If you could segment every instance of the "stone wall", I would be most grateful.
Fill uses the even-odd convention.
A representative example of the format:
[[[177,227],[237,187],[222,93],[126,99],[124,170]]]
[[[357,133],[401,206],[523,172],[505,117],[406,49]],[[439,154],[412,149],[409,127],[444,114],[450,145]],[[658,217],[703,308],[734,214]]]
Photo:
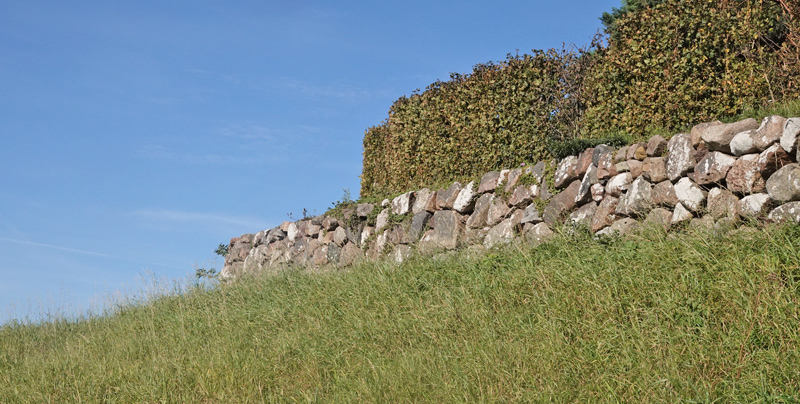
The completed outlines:
[[[657,135],[646,142],[616,149],[601,145],[565,159],[486,173],[480,180],[463,184],[456,182],[446,189],[409,192],[378,204],[364,203],[341,210],[339,217],[322,216],[284,223],[275,228],[232,238],[221,276],[225,278],[294,266],[313,268],[350,265],[359,260],[389,256],[400,262],[412,253],[429,254],[461,248],[486,249],[519,237],[537,244],[552,234],[553,227],[562,224],[584,226],[596,234],[626,233],[644,221],[669,228],[684,223],[721,229],[733,228],[743,220],[800,222],[800,167],[798,163],[800,119],[769,116],[760,123],[753,119],[727,124],[712,122],[697,125],[688,133],[675,134],[669,141]]]

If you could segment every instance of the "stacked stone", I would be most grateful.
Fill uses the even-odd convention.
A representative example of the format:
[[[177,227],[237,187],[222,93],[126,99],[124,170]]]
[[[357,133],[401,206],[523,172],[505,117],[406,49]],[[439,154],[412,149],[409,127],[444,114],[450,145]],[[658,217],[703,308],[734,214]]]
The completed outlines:
[[[273,229],[232,239],[222,276],[231,277],[289,264],[307,267],[319,267],[330,264],[346,266],[362,258],[376,259],[390,251],[398,262],[411,255],[413,245],[422,254],[462,247],[487,248],[510,242],[518,234],[537,244],[552,234],[552,227],[563,222],[583,226],[598,234],[629,231],[643,221],[668,228],[677,223],[724,229],[731,228],[741,219],[800,222],[800,168],[798,164],[800,119],[769,116],[760,123],[752,119],[726,124],[717,121],[697,125],[687,134],[677,134],[668,141],[661,136],[617,150],[603,144],[556,162],[540,162],[536,165],[486,173],[479,182],[455,183],[446,189],[409,192],[379,204],[358,204],[355,209],[356,223],[349,226],[333,217],[319,217],[284,223]],[[411,217],[407,224],[389,224],[390,213]],[[554,190],[549,188],[544,174],[554,167]],[[377,209],[381,209],[374,226],[367,225],[367,219]],[[346,211],[344,217],[352,217],[354,212]],[[519,180],[524,177],[530,179],[522,185]]]

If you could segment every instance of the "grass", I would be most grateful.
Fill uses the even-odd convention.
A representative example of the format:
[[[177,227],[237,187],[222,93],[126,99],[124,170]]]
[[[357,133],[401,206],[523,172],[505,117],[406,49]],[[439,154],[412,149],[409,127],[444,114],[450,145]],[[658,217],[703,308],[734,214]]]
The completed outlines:
[[[439,402],[733,402],[798,403],[800,388],[800,226],[793,226],[725,235],[687,233],[676,236],[654,231],[630,238],[595,240],[585,234],[563,235],[540,247],[514,246],[476,258],[459,255],[443,259],[417,257],[398,267],[389,263],[365,264],[348,271],[316,274],[293,272],[252,278],[211,288],[200,286],[176,296],[162,295],[138,304],[121,303],[107,316],[32,324],[13,323],[0,328],[0,403],[86,403]]]

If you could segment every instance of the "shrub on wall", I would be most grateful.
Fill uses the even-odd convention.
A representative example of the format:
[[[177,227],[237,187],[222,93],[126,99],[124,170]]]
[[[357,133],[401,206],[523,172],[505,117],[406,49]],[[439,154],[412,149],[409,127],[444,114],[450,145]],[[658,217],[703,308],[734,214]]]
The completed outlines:
[[[798,10],[797,0],[671,0],[622,15],[614,21],[610,45],[601,51],[602,56],[587,79],[587,87],[591,89],[590,104],[585,116],[586,130],[594,132],[611,132],[625,130],[643,139],[656,127],[676,129],[686,128],[694,123],[740,112],[745,108],[792,98],[798,96],[797,85],[800,74],[797,70],[797,16],[792,16],[790,10]]]
[[[361,195],[389,194],[426,186],[437,182],[479,175],[487,170],[513,166],[525,161],[532,161],[549,157],[546,145],[549,141],[570,139],[579,131],[580,117],[585,108],[582,94],[585,72],[593,61],[593,54],[584,50],[535,51],[530,55],[509,55],[504,62],[480,64],[468,75],[452,74],[449,82],[437,81],[421,92],[397,100],[391,107],[388,118],[383,124],[367,129],[364,140],[364,166],[361,179]]]

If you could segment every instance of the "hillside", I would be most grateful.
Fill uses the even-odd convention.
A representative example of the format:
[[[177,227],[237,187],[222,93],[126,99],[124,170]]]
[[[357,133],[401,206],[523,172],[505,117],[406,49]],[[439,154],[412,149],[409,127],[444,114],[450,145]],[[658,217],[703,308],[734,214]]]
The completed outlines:
[[[537,247],[514,245],[478,257],[459,252],[433,258],[417,257],[399,266],[386,261],[364,264],[343,272],[286,272],[208,288],[198,287],[184,295],[156,297],[144,304],[121,304],[107,316],[33,325],[11,324],[0,329],[0,399],[1,403],[60,402],[193,402],[203,403],[296,402],[743,402],[797,403],[800,396],[800,269],[800,226],[742,228],[727,234],[689,230],[667,234],[655,228],[623,238],[592,238],[588,233],[566,232]]]

